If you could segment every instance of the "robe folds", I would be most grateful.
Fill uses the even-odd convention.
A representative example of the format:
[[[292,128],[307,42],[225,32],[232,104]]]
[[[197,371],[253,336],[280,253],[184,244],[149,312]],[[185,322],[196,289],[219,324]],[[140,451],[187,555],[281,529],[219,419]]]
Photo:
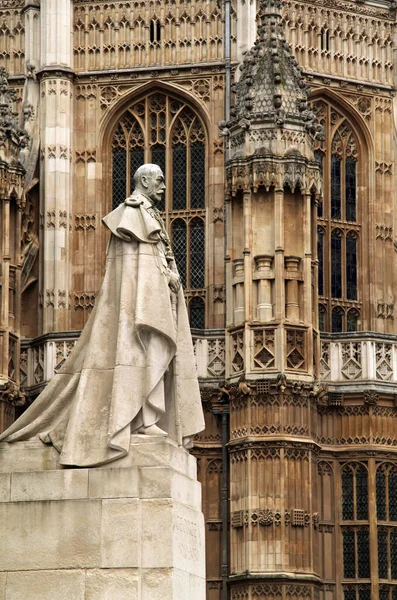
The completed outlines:
[[[14,442],[38,438],[55,446],[60,453],[60,465],[93,466],[109,462],[125,456],[129,450],[131,433],[151,418],[175,440],[188,439],[205,428],[197,378],[191,337],[183,291],[173,294],[168,285],[168,268],[161,241],[161,226],[150,212],[150,202],[142,195],[137,193],[133,196],[134,206],[121,205],[103,219],[111,234],[107,255],[105,276],[92,313],[76,345],[67,360],[40,395],[13,425],[0,436],[0,441]]]

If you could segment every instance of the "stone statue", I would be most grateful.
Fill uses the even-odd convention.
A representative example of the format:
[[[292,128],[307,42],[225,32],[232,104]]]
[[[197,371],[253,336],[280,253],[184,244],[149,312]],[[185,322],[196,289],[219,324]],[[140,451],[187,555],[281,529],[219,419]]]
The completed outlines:
[[[129,452],[131,432],[146,435],[166,435],[186,446],[191,442],[191,437],[205,428],[186,308],[180,280],[165,227],[156,205],[163,197],[165,189],[163,173],[157,165],[147,164],[140,167],[134,175],[135,192],[102,220],[111,232],[104,280],[91,315],[74,349],[62,367],[35,401],[11,427],[0,436],[0,441],[15,442],[39,437],[43,442],[53,444],[60,453],[60,465],[93,466],[119,459]]]

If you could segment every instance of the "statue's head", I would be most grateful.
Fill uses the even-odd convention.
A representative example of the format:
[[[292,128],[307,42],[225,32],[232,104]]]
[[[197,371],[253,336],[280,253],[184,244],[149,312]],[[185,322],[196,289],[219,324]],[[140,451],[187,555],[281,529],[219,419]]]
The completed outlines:
[[[153,203],[159,203],[163,198],[166,187],[163,173],[160,167],[154,164],[145,164],[138,168],[134,175],[134,182],[136,190],[140,191],[153,201]]]

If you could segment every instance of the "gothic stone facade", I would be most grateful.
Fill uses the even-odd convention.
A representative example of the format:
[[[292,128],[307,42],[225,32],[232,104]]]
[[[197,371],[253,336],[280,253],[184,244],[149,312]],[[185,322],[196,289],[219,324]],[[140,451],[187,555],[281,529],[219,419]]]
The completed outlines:
[[[397,599],[397,415],[396,236],[395,41],[396,6],[394,0],[283,0],[285,35],[311,89],[309,122],[322,124],[325,137],[314,135],[309,149],[305,131],[279,123],[266,131],[250,126],[251,140],[233,124],[239,100],[247,110],[268,113],[269,106],[257,107],[255,94],[242,99],[238,88],[229,87],[245,75],[238,68],[255,42],[260,5],[250,0],[141,0],[0,0],[0,62],[15,93],[13,108],[30,137],[22,160],[26,176],[14,166],[6,171],[12,179],[1,193],[1,383],[13,393],[2,396],[2,428],[38,394],[67,356],[92,310],[103,274],[107,234],[100,219],[130,192],[132,172],[143,162],[155,161],[165,169],[167,185],[164,213],[186,290],[207,427],[195,442],[207,529],[207,600],[342,600]],[[278,13],[277,0],[267,0],[270,15]],[[314,175],[307,184],[309,162]]]

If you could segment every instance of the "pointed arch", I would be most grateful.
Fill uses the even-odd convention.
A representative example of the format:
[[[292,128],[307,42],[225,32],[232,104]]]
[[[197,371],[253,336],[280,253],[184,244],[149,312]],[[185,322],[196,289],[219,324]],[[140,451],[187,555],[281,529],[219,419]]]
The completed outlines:
[[[356,330],[365,326],[366,318],[363,314],[362,291],[370,282],[370,269],[361,269],[360,265],[367,264],[369,258],[363,254],[368,251],[368,234],[371,216],[369,207],[373,204],[373,182],[375,177],[374,162],[371,158],[374,151],[372,137],[365,120],[351,103],[331,90],[321,88],[311,95],[311,104],[325,130],[325,141],[317,143],[316,155],[323,168],[324,188],[323,202],[318,212],[318,225],[323,234],[321,242],[322,259],[324,267],[324,277],[319,282],[319,301],[323,308],[323,325],[326,331],[341,331]]]
[[[106,192],[103,214],[116,207],[133,191],[133,174],[140,165],[151,162],[159,165],[165,174],[167,187],[165,201],[159,208],[163,213],[163,217],[173,243],[175,257],[185,289],[187,299],[196,298],[194,302],[189,303],[191,317],[196,323],[205,323],[199,316],[205,314],[206,287],[205,277],[206,209],[208,163],[209,159],[207,118],[201,107],[197,110],[197,102],[187,100],[177,87],[159,84],[143,85],[117,103],[103,121],[100,134],[102,140],[101,149],[103,153]]]

